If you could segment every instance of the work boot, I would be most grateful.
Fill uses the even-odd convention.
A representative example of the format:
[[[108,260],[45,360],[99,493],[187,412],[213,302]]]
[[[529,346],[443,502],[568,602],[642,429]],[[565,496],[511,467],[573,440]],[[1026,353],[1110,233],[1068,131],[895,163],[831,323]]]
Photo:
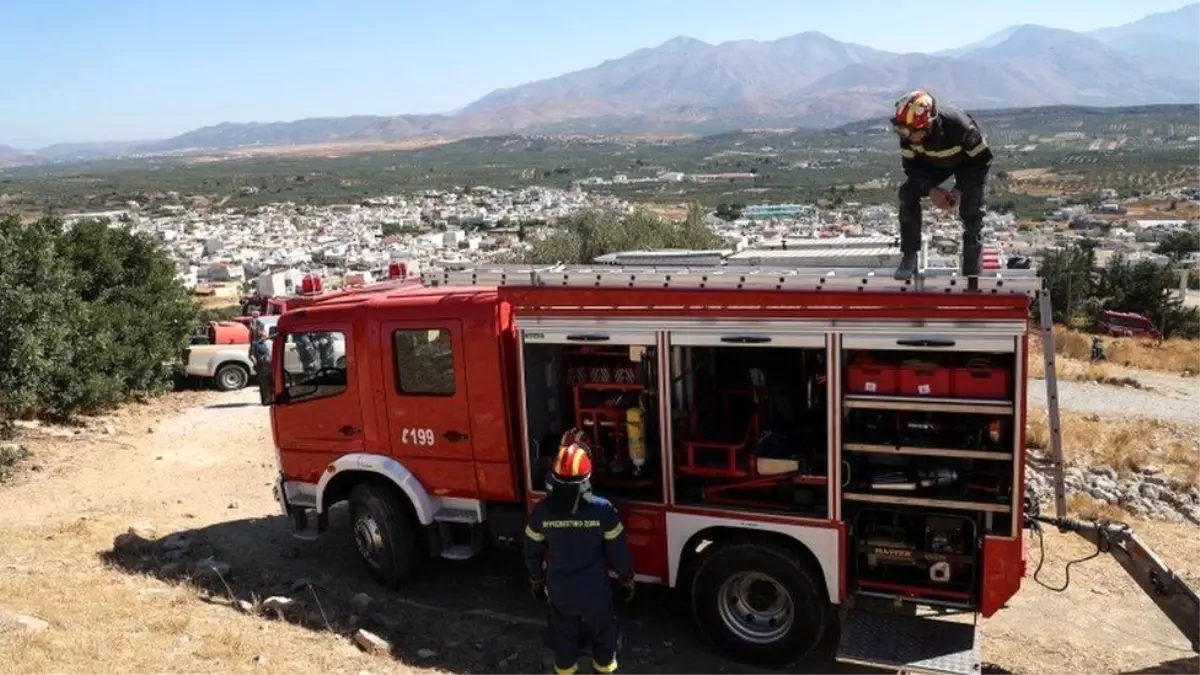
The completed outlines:
[[[961,274],[965,277],[976,277],[980,275],[981,271],[981,266],[982,246],[966,245],[963,249],[961,265]]]
[[[910,254],[904,254],[900,263],[894,274],[894,280],[908,280],[912,278],[917,271],[918,263],[918,258],[915,252]]]

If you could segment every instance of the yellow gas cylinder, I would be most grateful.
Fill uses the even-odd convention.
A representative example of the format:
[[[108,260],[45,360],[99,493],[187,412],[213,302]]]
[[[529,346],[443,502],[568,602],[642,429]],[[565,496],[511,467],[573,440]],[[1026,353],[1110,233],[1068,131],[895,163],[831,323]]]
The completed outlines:
[[[626,417],[628,448],[629,456],[634,466],[634,473],[639,473],[646,460],[645,435],[643,420],[643,410],[639,407],[633,407],[626,410]]]

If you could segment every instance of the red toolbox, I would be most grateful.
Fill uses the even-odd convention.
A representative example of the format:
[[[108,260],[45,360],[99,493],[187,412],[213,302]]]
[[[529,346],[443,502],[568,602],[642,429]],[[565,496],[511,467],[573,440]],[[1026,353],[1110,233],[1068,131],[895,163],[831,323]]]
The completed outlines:
[[[1011,386],[1009,373],[1006,369],[997,367],[991,362],[985,359],[971,359],[953,369],[952,395],[959,398],[976,399],[1008,399],[1011,395]]]
[[[897,370],[894,365],[865,356],[859,356],[848,365],[847,370],[846,385],[848,393],[855,394],[884,395],[894,395],[897,390]]]
[[[951,397],[953,369],[934,362],[907,361],[898,369],[899,391],[900,395],[942,398]]]

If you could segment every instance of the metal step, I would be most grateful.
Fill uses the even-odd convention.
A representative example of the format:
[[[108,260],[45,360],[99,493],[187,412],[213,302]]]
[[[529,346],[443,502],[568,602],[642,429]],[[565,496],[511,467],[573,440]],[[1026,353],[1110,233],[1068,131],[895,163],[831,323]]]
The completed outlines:
[[[448,507],[441,507],[434,515],[433,519],[437,522],[450,522],[476,524],[480,522],[477,512],[473,510]]]
[[[452,545],[442,550],[441,557],[445,559],[460,561],[469,559],[475,555],[470,546],[459,544],[457,545]]]
[[[899,672],[964,675],[979,675],[981,668],[978,625],[974,623],[961,623],[920,616],[857,608],[846,611],[836,658],[838,662],[886,669]]]

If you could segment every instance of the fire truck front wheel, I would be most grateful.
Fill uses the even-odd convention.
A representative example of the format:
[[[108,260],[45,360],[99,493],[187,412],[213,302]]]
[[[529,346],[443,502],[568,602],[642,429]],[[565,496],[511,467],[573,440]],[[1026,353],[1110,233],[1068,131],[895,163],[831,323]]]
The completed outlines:
[[[806,564],[785,548],[765,541],[741,541],[728,543],[704,557],[697,570],[692,587],[692,612],[702,632],[741,661],[759,666],[780,667],[794,662],[808,653],[818,644],[828,623],[830,606],[822,584]]]
[[[379,582],[390,587],[396,587],[409,580],[415,572],[418,559],[416,529],[394,488],[376,481],[368,481],[355,486],[350,493],[350,513],[353,541],[360,556],[366,564],[369,572]]]

